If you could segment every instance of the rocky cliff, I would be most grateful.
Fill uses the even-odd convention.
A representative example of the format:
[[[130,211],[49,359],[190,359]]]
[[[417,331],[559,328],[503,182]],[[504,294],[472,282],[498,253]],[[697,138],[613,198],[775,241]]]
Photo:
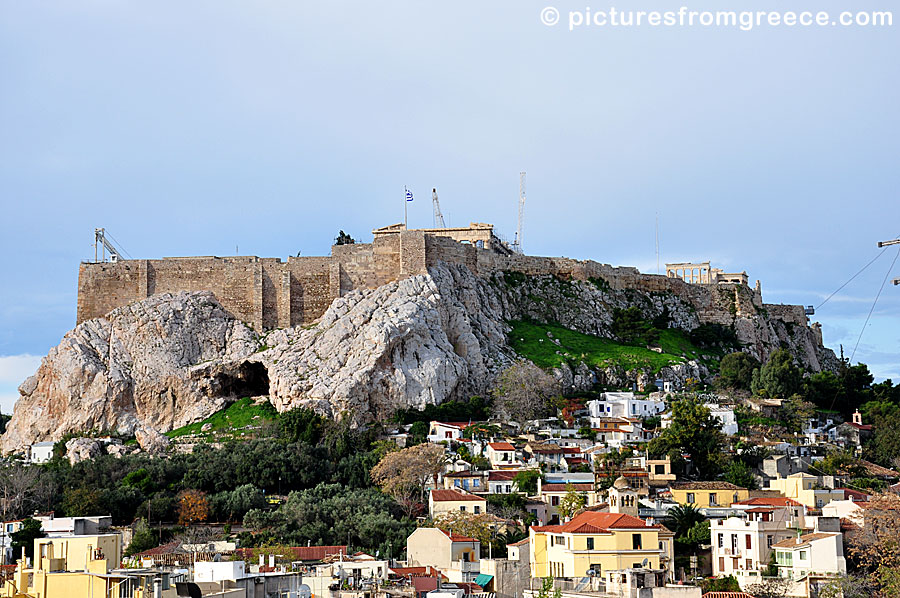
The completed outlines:
[[[21,396],[0,446],[5,453],[42,440],[55,440],[72,431],[111,430],[136,435],[143,446],[158,444],[160,432],[207,417],[235,398],[265,394],[279,411],[305,404],[322,413],[364,423],[399,408],[418,407],[487,392],[496,372],[517,356],[508,343],[509,321],[525,319],[558,324],[585,333],[610,338],[613,309],[636,305],[648,319],[667,311],[670,326],[689,331],[701,324],[695,307],[671,294],[611,290],[600,281],[571,281],[506,273],[487,278],[475,276],[465,266],[441,264],[422,274],[369,290],[354,291],[336,300],[313,327],[284,329],[258,335],[222,308],[209,291],[158,295],[79,324],[44,359],[37,373],[21,384]],[[734,314],[734,327],[746,350],[763,359],[780,345],[789,347],[802,365],[813,371],[834,366],[834,354],[820,345],[815,332],[806,326],[788,325],[763,313]],[[588,388],[597,383],[617,386],[659,378],[677,381],[710,376],[704,365],[686,360],[655,372],[643,367],[629,370],[619,367],[590,368],[574,360],[554,371],[565,387]]]

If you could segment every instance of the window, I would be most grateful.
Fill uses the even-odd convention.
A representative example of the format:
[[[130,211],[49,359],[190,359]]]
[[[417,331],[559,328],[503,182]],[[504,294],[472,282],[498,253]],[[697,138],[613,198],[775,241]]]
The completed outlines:
[[[558,506],[560,501],[560,497],[558,496],[552,496],[551,499],[551,506]]]
[[[477,506],[474,506],[474,513],[476,514],[480,514],[481,511],[479,506],[475,505]],[[749,540],[749,535],[748,538]]]
[[[745,546],[748,550],[752,548],[752,544],[751,535],[747,534],[745,537]]]
[[[745,567],[748,571],[749,570],[753,568],[752,563],[753,563],[752,559],[746,559],[745,563]]]
[[[637,533],[638,534],[632,534],[632,542],[634,550],[638,550],[642,549],[642,538],[641,534]]]
[[[476,488],[480,487],[480,480],[478,479],[474,479],[473,482],[473,487],[477,487]]]
[[[774,539],[773,535],[767,535],[766,540],[767,548],[771,548],[772,544],[774,543]]]
[[[664,475],[665,471],[665,466],[663,465],[659,465],[659,464],[654,466],[655,472],[655,474],[660,475]]]
[[[725,558],[723,557],[719,557],[719,573],[723,572],[725,568]]]
[[[695,504],[695,495],[696,494],[688,492],[686,496],[686,502],[690,504]]]
[[[720,533],[718,535],[718,548],[723,548],[724,546],[724,534]]]
[[[800,551],[799,556],[799,560],[804,561],[806,560],[807,556],[807,552],[805,551]]]
[[[587,550],[594,550],[594,538],[590,537],[588,538],[587,539]]]
[[[717,498],[717,494],[715,493],[710,493],[709,498],[709,505],[712,506],[716,506],[718,505]]]
[[[465,512],[466,510],[465,506],[460,506],[459,508],[460,512]]]

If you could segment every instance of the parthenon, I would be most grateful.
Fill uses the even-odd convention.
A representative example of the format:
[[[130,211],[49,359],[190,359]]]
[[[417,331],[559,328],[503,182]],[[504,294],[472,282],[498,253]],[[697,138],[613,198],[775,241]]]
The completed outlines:
[[[724,273],[720,268],[712,268],[709,261],[698,263],[666,263],[666,276],[672,278],[678,278],[688,283],[695,284],[740,284],[749,285],[749,280],[746,271],[738,273]]]

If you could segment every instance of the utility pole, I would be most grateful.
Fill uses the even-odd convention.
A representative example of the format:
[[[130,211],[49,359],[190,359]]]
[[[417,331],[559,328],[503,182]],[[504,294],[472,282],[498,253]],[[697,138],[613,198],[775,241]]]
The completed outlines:
[[[883,241],[879,241],[876,245],[880,248],[900,244],[900,239],[893,239],[895,240]],[[896,278],[891,281],[895,286],[900,284],[900,278]]]

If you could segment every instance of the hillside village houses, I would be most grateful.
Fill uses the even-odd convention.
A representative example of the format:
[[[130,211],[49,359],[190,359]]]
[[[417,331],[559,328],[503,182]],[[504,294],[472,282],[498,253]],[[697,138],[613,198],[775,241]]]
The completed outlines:
[[[790,580],[790,597],[812,598],[823,584],[846,572],[845,535],[864,523],[868,493],[843,486],[845,479],[816,473],[811,438],[821,443],[840,441],[837,419],[826,423],[823,431],[810,430],[797,438],[757,439],[757,445],[768,447],[754,471],[754,490],[720,479],[688,479],[680,455],[649,455],[646,447],[670,421],[666,393],[610,392],[586,403],[571,421],[555,418],[529,423],[528,432],[503,422],[470,430],[475,421],[430,421],[425,441],[444,448],[445,470],[427,482],[427,511],[402,548],[394,545],[392,556],[348,552],[347,547],[291,547],[292,554],[257,562],[238,546],[216,546],[215,551],[166,545],[128,559],[122,558],[125,542],[108,517],[80,518],[38,517],[48,537],[35,541],[35,558],[24,561],[10,550],[9,535],[21,529],[21,522],[4,522],[0,541],[7,563],[20,562],[0,596],[23,598],[15,583],[42,598],[58,598],[88,592],[118,598],[175,597],[189,582],[205,596],[222,595],[245,598],[296,590],[303,583],[318,598],[364,598],[356,592],[379,587],[378,598],[394,594],[417,598],[536,598],[546,577],[565,597],[701,598],[702,592],[691,580],[704,574],[716,577],[732,576],[743,590],[774,576]],[[680,554],[669,516],[675,508],[696,508],[709,523],[709,541],[700,543],[691,555]],[[734,406],[706,401],[711,414],[721,423],[721,432],[733,437],[742,434]],[[482,517],[492,542],[484,542],[452,524],[454,517]],[[407,425],[385,435],[402,446],[411,438]],[[892,470],[880,469],[882,480],[895,481]],[[509,539],[505,547],[495,544],[500,537]]]

